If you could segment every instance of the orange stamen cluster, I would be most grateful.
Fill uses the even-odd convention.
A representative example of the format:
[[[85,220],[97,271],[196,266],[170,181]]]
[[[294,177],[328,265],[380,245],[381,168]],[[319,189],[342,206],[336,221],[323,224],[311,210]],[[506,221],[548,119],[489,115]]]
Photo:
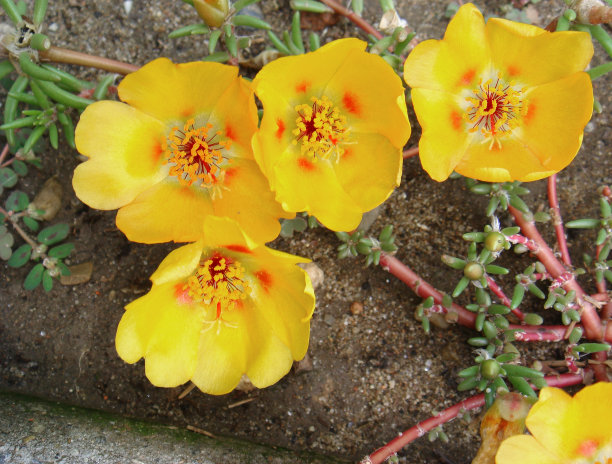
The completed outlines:
[[[163,148],[166,159],[166,163],[171,165],[169,175],[176,176],[182,185],[190,186],[196,182],[200,182],[198,186],[207,188],[214,186],[223,180],[226,166],[232,161],[223,153],[223,149],[229,149],[232,141],[220,139],[222,132],[218,131],[209,137],[209,133],[213,127],[210,123],[205,126],[196,128],[194,119],[189,119],[181,131],[178,126],[172,128]]]
[[[208,310],[203,314],[204,332],[216,325],[218,334],[222,324],[232,328],[237,327],[222,318],[223,311],[231,310],[250,293],[251,289],[244,277],[245,270],[240,263],[216,253],[209,258],[201,260],[195,274],[191,276],[183,287],[195,303],[201,303],[214,308],[215,313],[213,319],[207,319]]]
[[[312,105],[302,104],[294,107],[297,114],[296,127],[293,131],[295,137],[293,144],[301,143],[301,154],[314,159],[328,159],[334,154],[337,162],[345,150],[339,144],[345,140],[348,131],[346,127],[346,119],[330,101],[324,95],[322,98],[312,97]]]
[[[521,116],[525,115],[527,107],[522,98],[522,91],[514,89],[514,83],[507,84],[498,76],[494,85],[492,79],[480,83],[478,88],[473,91],[473,96],[466,98],[469,106],[463,118],[472,126],[470,133],[479,131],[482,135],[493,138],[491,145],[495,142],[500,143],[496,137],[503,135],[517,126]]]
[[[244,268],[240,263],[231,259],[218,254],[214,254],[209,258],[201,260],[195,274],[191,276],[185,285],[189,295],[194,301],[210,305],[219,305],[223,308],[231,308],[238,301],[245,298],[250,291],[249,285],[244,279]]]

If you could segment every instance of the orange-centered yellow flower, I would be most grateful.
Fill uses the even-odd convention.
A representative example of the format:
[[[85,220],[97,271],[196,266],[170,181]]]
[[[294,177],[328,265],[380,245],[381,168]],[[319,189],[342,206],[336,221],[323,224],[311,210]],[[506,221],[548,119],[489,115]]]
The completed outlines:
[[[612,464],[612,383],[602,382],[584,388],[572,398],[561,389],[548,387],[541,390],[538,402],[532,407],[527,417],[526,423],[531,435],[516,435],[503,441],[496,456],[496,464]]]
[[[92,104],[83,113],[76,129],[76,144],[79,151],[90,159],[76,168],[72,182],[77,196],[89,206],[99,209],[118,209],[117,225],[130,240],[144,243],[194,241],[200,237],[204,218],[209,215],[227,216],[239,222],[254,240],[261,242],[273,240],[280,231],[278,217],[288,217],[275,200],[267,182],[254,160],[251,147],[251,138],[257,127],[257,112],[250,84],[238,76],[237,68],[220,64],[199,62],[178,65],[160,57],[125,77],[118,87],[119,96],[123,102],[103,101]]]
[[[423,130],[419,145],[420,158],[423,167],[434,180],[444,181],[454,169],[462,175],[485,181],[498,182],[517,180],[533,181],[560,171],[572,161],[581,145],[583,129],[591,117],[593,98],[590,77],[583,71],[592,57],[593,47],[589,34],[582,32],[548,32],[537,27],[496,18],[485,23],[481,14],[471,3],[461,7],[449,24],[443,40],[427,40],[417,45],[405,62],[404,75],[406,81],[412,88],[412,99],[417,117]]]
[[[308,346],[310,321],[315,301],[311,283],[306,273],[296,265],[307,260],[254,244],[233,220],[211,216],[205,219],[203,239],[175,250],[166,257],[151,278],[153,285],[149,293],[128,305],[117,330],[116,345],[119,356],[130,364],[144,357],[146,375],[155,386],[174,387],[190,380],[206,393],[223,394],[234,389],[244,374],[260,389],[275,383],[289,371],[294,360],[303,359]]]
[[[312,53],[278,59],[264,66],[253,81],[254,88],[264,107],[264,114],[260,129],[252,139],[255,158],[266,175],[284,209],[291,212],[307,211],[329,228],[338,231],[349,231],[357,227],[363,213],[376,207],[388,197],[401,179],[402,149],[410,134],[402,82],[386,62],[378,56],[365,52],[366,43],[356,39],[342,39],[330,43]]]

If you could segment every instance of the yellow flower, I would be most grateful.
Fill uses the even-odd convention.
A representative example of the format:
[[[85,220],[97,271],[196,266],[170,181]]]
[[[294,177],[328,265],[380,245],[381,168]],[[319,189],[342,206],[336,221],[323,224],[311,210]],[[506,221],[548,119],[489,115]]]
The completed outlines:
[[[496,456],[496,464],[612,464],[612,383],[602,382],[584,388],[572,398],[561,389],[548,387],[541,390],[538,402],[532,407],[527,417],[526,423],[531,435],[516,435],[503,441]]]
[[[329,228],[338,231],[350,231],[358,226],[363,212],[369,211],[385,201],[401,180],[402,149],[410,134],[403,88],[400,80],[382,58],[365,52],[366,43],[356,39],[341,39],[326,45],[314,52],[298,56],[280,58],[264,66],[253,81],[255,92],[263,103],[264,113],[260,128],[252,140],[255,157],[285,210],[290,212],[307,211]]]
[[[290,370],[293,360],[303,359],[308,346],[310,318],[314,309],[314,294],[308,275],[296,265],[307,260],[254,244],[233,220],[211,216],[205,219],[203,239],[171,252],[151,277],[153,285],[149,293],[127,305],[117,330],[116,348],[120,357],[131,364],[145,357],[145,374],[155,386],[174,387],[190,380],[204,392],[212,394],[224,394],[234,389],[244,373],[259,389],[275,383]]]
[[[589,34],[582,32],[548,32],[537,27],[496,18],[485,23],[481,14],[472,4],[463,5],[449,24],[443,40],[428,40],[417,45],[405,62],[404,78],[412,88],[412,101],[423,132],[419,145],[421,163],[432,179],[444,181],[453,170],[468,177],[491,182],[531,181],[546,177],[561,170],[573,160],[581,144],[583,130],[591,116],[593,103],[592,86],[588,75],[582,72],[592,57],[593,47]]]
[[[196,241],[200,236],[204,217],[211,215],[230,217],[246,228],[253,239],[260,242],[274,240],[280,231],[278,217],[288,217],[275,200],[267,182],[253,158],[250,140],[257,127],[257,113],[251,85],[238,76],[236,67],[213,63],[198,62],[174,65],[169,59],[159,58],[124,78],[117,89],[122,102],[100,101],[87,107],[76,128],[76,144],[79,151],[90,159],[75,168],[73,186],[78,197],[92,208],[108,210],[119,208],[116,224],[130,240],[144,243]]]

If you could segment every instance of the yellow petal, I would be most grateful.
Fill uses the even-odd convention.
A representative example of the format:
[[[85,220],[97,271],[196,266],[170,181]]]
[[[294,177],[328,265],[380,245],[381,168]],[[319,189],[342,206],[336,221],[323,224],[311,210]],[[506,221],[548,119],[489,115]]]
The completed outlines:
[[[290,349],[293,359],[298,360],[303,358],[308,347],[310,327],[310,319],[314,310],[315,302],[314,294],[310,280],[304,271],[294,264],[284,265],[279,264],[279,258],[287,258],[275,256],[268,263],[254,273],[257,284],[253,297],[254,303],[260,310],[262,316],[270,326],[273,333]]]
[[[506,182],[515,180],[528,181],[544,178],[556,172],[543,165],[530,147],[516,138],[510,136],[501,139],[501,146],[491,143],[490,139],[472,143],[467,149],[464,156],[455,169],[459,173],[465,176],[488,182]]]
[[[217,324],[205,329],[201,332],[199,346],[197,364],[191,381],[201,390],[206,393],[218,395],[227,393],[234,389],[247,369],[249,342],[250,337],[249,331],[254,330],[244,322],[244,310],[239,312],[233,311],[231,318],[232,327],[221,323],[217,328]]]
[[[564,431],[570,447],[573,443],[572,457],[579,458],[590,458],[603,448],[612,446],[612,427],[610,427],[610,419],[612,415],[612,382],[600,382],[599,383],[585,387],[575,395],[572,402],[571,415],[572,419]]]
[[[285,210],[294,212],[307,211],[314,216],[326,227],[336,231],[350,231],[356,228],[361,220],[362,212],[358,205],[342,188],[336,176],[332,162],[324,160],[310,161],[304,158],[296,158],[292,155],[281,157],[274,167],[274,176],[271,180],[272,187],[276,194],[277,200],[281,202]]]
[[[264,66],[253,81],[253,86],[258,97],[262,101],[265,108],[271,99],[282,98],[291,109],[299,103],[308,101],[311,95],[320,96],[323,89],[334,75],[344,64],[348,56],[355,52],[363,52],[367,44],[360,40],[353,38],[347,38],[330,42],[314,52],[302,55],[280,58]]]
[[[184,121],[203,113],[209,113],[226,90],[237,83],[238,77],[238,67],[216,63],[204,62],[194,62],[182,64],[175,64],[166,58],[159,58],[145,65],[137,71],[126,76],[117,88],[121,100],[166,123]]]
[[[444,92],[420,88],[412,90],[412,99],[418,119],[423,131],[419,144],[419,155],[423,167],[435,181],[445,181],[464,155],[470,140],[468,136],[465,122],[463,118],[463,110],[458,106],[456,97]]]
[[[591,458],[593,453],[599,448],[609,445],[612,438],[612,432],[609,425],[612,412],[612,384],[603,382],[582,389],[573,399],[562,390],[557,388],[546,388],[541,392],[539,401],[534,406],[527,419],[527,426],[535,438],[545,447],[568,459]]]
[[[255,159],[264,174],[268,179],[273,173],[273,167],[280,153],[297,151],[292,149],[292,142],[295,138],[291,131],[295,128],[296,113],[293,106],[290,106],[283,98],[271,98],[266,101],[264,115],[262,119],[259,131],[256,132],[252,140],[252,145]]]
[[[184,279],[191,275],[197,267],[201,257],[203,245],[201,239],[200,241],[187,245],[181,247],[172,251],[161,263],[151,277],[151,281],[156,285],[161,285],[170,282],[175,282],[179,280]]]
[[[561,457],[568,457],[570,448],[563,442],[565,434],[563,430],[568,424],[568,419],[570,419],[572,398],[560,388],[542,388],[540,393],[538,402],[533,406],[526,420],[526,424],[530,432],[539,443],[543,447],[550,452],[554,452]]]
[[[219,98],[212,109],[209,122],[222,131],[221,138],[232,141],[229,151],[234,158],[253,159],[251,144],[252,137],[257,129],[258,121],[257,109],[250,83],[241,78],[234,79],[232,83]]]
[[[575,430],[579,429],[585,438],[588,437],[597,438],[601,444],[608,443],[612,446],[612,427],[610,427],[610,419],[612,416],[612,383],[608,382],[601,382],[585,387],[574,396],[573,403],[573,407],[576,412],[580,414],[580,421]]]
[[[199,189],[182,186],[172,179],[168,179],[155,185],[141,194],[130,203],[119,210],[116,219],[117,227],[126,235],[129,240],[144,243],[159,243],[173,240],[179,242],[195,241],[201,238],[204,219],[207,215],[214,213],[208,193]]]
[[[277,382],[288,373],[292,366],[293,362],[293,358],[289,347],[283,343],[278,337],[273,334],[262,313],[266,309],[254,307],[252,311],[245,311],[244,316],[244,322],[250,327],[250,337],[248,349],[249,358],[247,368],[245,373],[256,387],[260,388],[264,388]]]
[[[407,115],[404,91],[401,80],[384,60],[380,56],[366,53],[362,50],[357,49],[346,55],[342,65],[333,76],[322,93],[330,98],[345,117],[351,132],[362,133],[374,133],[384,135],[396,148],[403,148],[409,138],[411,130]],[[372,93],[374,87],[378,90]]]
[[[246,234],[236,221],[226,217],[207,216],[204,221],[204,233],[206,246],[213,248],[232,246],[235,249],[243,248],[247,251],[253,250],[257,245]]]
[[[386,137],[376,134],[353,134],[355,144],[346,145],[344,154],[340,159],[335,169],[338,179],[344,190],[360,207],[364,211],[369,211],[384,202],[401,181],[401,176],[403,160],[402,155],[402,150],[392,145]]]
[[[146,295],[129,304],[117,330],[116,346],[119,356],[127,362],[132,363],[145,356],[145,372],[152,384],[161,387],[174,387],[189,381],[195,368],[198,342],[201,326],[197,312],[187,305],[181,305],[176,302],[174,284],[168,284],[155,287]]]
[[[495,464],[502,464],[570,464],[555,455],[550,453],[547,449],[543,448],[534,437],[525,435],[515,435],[504,440],[500,446],[495,458]]]
[[[593,101],[592,84],[587,74],[582,72],[573,74],[563,79],[536,87],[526,93],[528,111],[523,120],[517,135],[530,147],[546,169],[557,173],[573,160],[581,145],[583,131],[592,114]]]
[[[490,62],[490,54],[485,35],[485,26],[483,16],[472,3],[463,5],[449,23],[443,40],[437,46],[431,41],[426,41],[416,46],[404,63],[404,80],[412,87],[440,90],[456,93],[464,87],[476,84],[483,70],[487,69]]]
[[[275,199],[267,181],[254,161],[248,160],[240,160],[233,164],[234,167],[227,170],[224,182],[225,188],[221,196],[213,200],[214,213],[219,216],[227,216],[237,221],[254,241],[262,243],[274,240],[280,232],[280,224],[278,220],[281,217],[293,217],[293,214],[286,213]]]
[[[590,35],[586,32],[568,31],[551,33],[537,27],[497,18],[493,18],[488,21],[486,25],[487,38],[490,44],[494,66],[507,80],[514,80],[528,86],[538,85],[560,79],[576,72],[585,70],[593,54],[593,47]]]
[[[162,152],[161,143],[163,139],[164,128],[160,122],[133,108],[119,102],[103,101],[89,105],[83,113],[75,131],[75,142],[80,153],[91,158],[74,169],[73,186],[78,197],[89,206],[99,209],[114,209],[128,203],[144,190],[164,177],[161,158]]]

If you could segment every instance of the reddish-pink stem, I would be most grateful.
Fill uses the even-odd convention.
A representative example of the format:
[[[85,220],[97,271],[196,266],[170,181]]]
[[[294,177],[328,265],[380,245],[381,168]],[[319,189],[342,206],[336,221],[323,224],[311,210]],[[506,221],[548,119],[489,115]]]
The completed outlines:
[[[404,150],[403,153],[403,159],[407,159],[418,155],[419,153],[419,147],[417,146],[418,147],[414,147]]]
[[[536,247],[532,252],[544,265],[553,278],[557,279],[564,275],[567,271],[563,264],[555,257],[553,252],[542,237],[536,227],[534,222],[526,220],[521,212],[509,205],[508,209],[513,216],[516,223],[521,229],[522,234],[534,242]],[[563,287],[567,290],[575,290],[577,301],[580,305],[582,309],[581,319],[584,326],[586,337],[592,340],[602,340],[604,336],[602,323],[596,310],[591,303],[585,300],[586,294],[575,278],[571,278],[563,283]]]
[[[351,21],[357,26],[363,30],[367,33],[372,35],[380,40],[383,37],[381,33],[366,21],[358,15],[352,11],[346,8],[340,4],[335,0],[321,0],[321,2],[325,4],[335,11],[338,14],[344,16]]]
[[[567,331],[567,326],[514,326],[510,328],[520,329],[520,331],[515,332],[515,341],[560,341],[565,339],[565,335]],[[534,330],[525,330],[529,328]]]
[[[380,464],[413,441],[423,436],[428,432],[436,427],[452,420],[463,412],[482,407],[485,402],[484,394],[479,394],[460,402],[443,411],[437,415],[419,423],[401,434],[397,437],[362,460],[360,464]],[[550,376],[544,377],[549,387],[564,387],[578,384],[583,381],[583,376],[579,374],[564,374],[556,376]]]
[[[513,234],[515,235],[508,236],[507,239],[510,242],[515,244],[518,243],[523,245],[529,249],[530,251],[534,251],[537,249],[537,245],[531,240],[524,236],[519,234]]]
[[[556,185],[557,174],[553,174],[548,179],[548,193],[549,203],[552,213],[552,218],[555,231],[560,252],[561,252],[563,262],[567,267],[571,267],[571,259],[570,257],[566,239],[565,232],[559,206]]]
[[[380,264],[383,269],[388,271],[402,281],[412,289],[414,293],[423,298],[432,297],[437,304],[442,304],[443,294],[421,278],[397,258],[383,253],[380,259]],[[457,322],[467,327],[474,328],[476,315],[457,304],[453,303],[451,307],[448,311],[449,315],[456,314]]]
[[[489,288],[500,300],[502,304],[510,308],[511,306],[511,301],[505,294],[502,288],[498,286],[494,279],[489,276],[486,277]],[[511,310],[514,315],[521,321],[525,320],[522,311],[518,308],[516,308]]]

